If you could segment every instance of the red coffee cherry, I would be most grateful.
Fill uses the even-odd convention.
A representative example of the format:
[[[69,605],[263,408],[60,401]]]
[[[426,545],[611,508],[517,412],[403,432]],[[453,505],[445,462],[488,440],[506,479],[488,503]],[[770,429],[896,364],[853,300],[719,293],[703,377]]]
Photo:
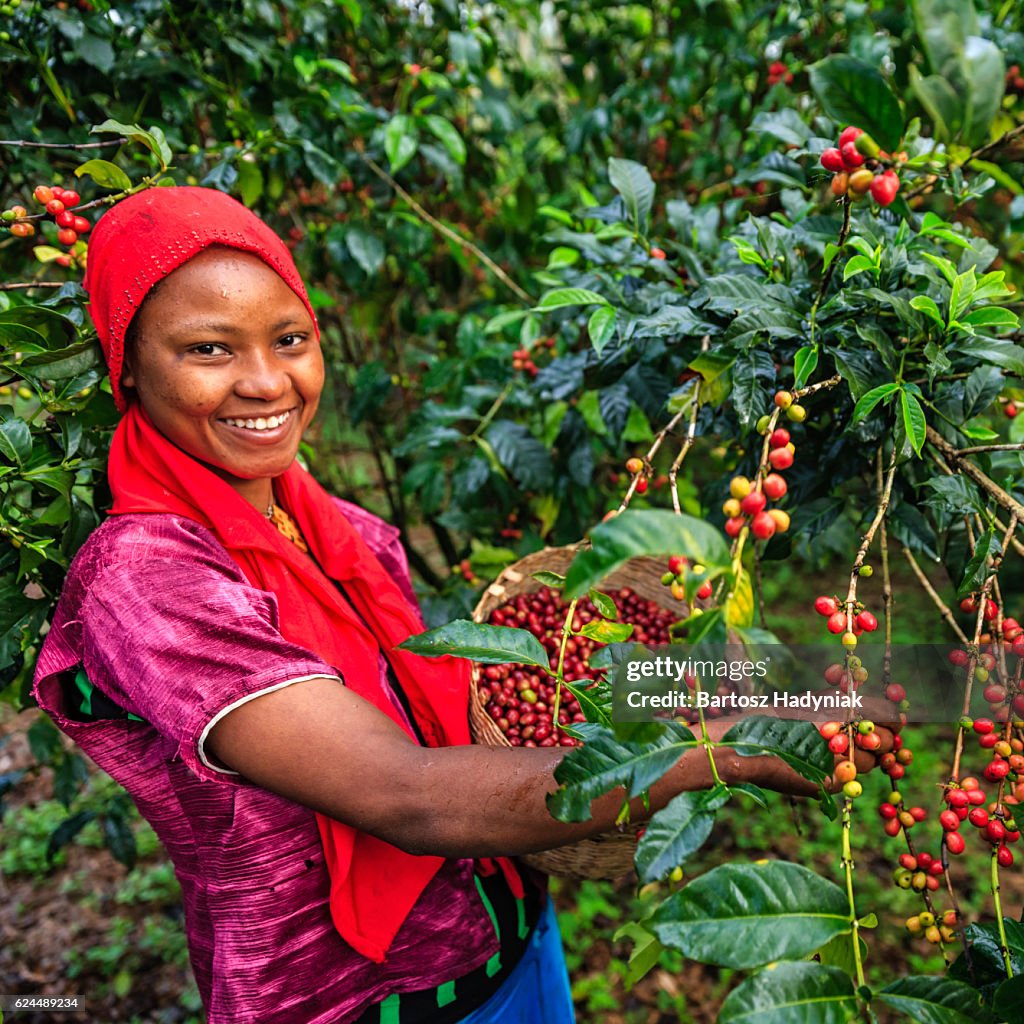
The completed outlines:
[[[841,172],[845,170],[845,164],[841,153],[838,148],[832,147],[826,149],[822,154],[820,160],[823,167],[827,170],[833,172]]]
[[[946,832],[944,839],[945,844],[950,854],[957,855],[963,853],[965,846],[965,842],[964,838],[959,832]]]
[[[57,199],[52,199],[46,203],[46,209],[49,214],[54,215],[64,212],[65,208],[65,204],[61,201]]]
[[[769,462],[774,470],[785,470],[792,466],[794,459],[793,453],[786,447],[772,449],[769,453]]]
[[[837,611],[830,615],[826,623],[829,631],[834,634],[838,634],[843,633],[846,629],[846,615],[845,611]]]
[[[766,540],[773,536],[777,529],[775,520],[772,515],[766,512],[761,512],[754,516],[751,525],[751,530],[755,537],[760,540]]]
[[[826,616],[830,616],[838,610],[838,603],[834,597],[822,595],[816,598],[814,604],[815,610],[821,615]]]
[[[762,486],[764,494],[772,501],[776,501],[785,495],[788,489],[785,479],[780,475],[776,473],[770,473],[764,478]]]
[[[74,218],[73,229],[80,235],[88,233],[92,226],[90,221],[85,217],[76,215]]]
[[[65,190],[61,189],[59,197],[64,205],[69,208],[76,206],[80,203],[80,194],[73,190]],[[56,187],[53,192],[57,193]]]
[[[772,433],[769,440],[770,449],[783,448],[790,443],[791,437],[789,431],[783,428],[777,428]]]
[[[864,610],[859,613],[856,618],[857,624],[864,630],[870,632],[876,630],[878,625],[877,618],[871,612]]]
[[[57,238],[60,243],[67,246],[73,246],[79,237],[73,229],[62,229],[57,232]]]

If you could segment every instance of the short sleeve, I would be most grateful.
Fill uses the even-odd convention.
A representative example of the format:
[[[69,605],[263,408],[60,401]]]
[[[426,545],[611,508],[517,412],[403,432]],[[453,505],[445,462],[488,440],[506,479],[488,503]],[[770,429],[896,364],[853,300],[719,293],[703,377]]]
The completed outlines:
[[[204,752],[204,740],[218,720],[244,702],[287,685],[317,677],[340,678],[340,673],[313,653],[285,639],[280,632],[276,597],[211,566],[160,559],[111,566],[93,581],[80,610],[82,664],[92,683],[126,710],[140,717],[173,743],[180,758],[200,777],[223,779],[237,774],[213,763]]]

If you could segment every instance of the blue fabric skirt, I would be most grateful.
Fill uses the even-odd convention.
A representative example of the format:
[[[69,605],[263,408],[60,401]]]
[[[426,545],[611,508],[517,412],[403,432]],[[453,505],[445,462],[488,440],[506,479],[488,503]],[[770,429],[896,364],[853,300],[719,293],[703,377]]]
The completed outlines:
[[[574,1024],[576,1019],[570,992],[568,973],[559,930],[552,902],[549,898],[534,929],[526,952],[502,986],[485,1004],[463,1019],[461,1024]]]

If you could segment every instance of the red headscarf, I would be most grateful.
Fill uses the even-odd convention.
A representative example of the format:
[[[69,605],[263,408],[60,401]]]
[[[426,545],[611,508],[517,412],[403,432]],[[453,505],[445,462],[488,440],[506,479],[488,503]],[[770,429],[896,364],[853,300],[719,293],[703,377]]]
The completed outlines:
[[[210,528],[253,585],[277,595],[283,635],[339,669],[347,686],[406,729],[380,684],[378,651],[385,650],[428,746],[464,745],[470,742],[467,718],[469,672],[464,660],[420,658],[395,647],[422,627],[399,588],[329,496],[296,462],[273,482],[277,498],[297,522],[321,570],[222,478],[164,438],[134,401],[115,432],[108,466],[115,513],[178,513]],[[226,245],[256,254],[280,274],[312,313],[303,284],[284,244],[254,214],[222,193],[200,188],[156,188],[118,203],[99,222],[89,245],[90,308],[107,357],[118,406],[127,405],[118,385],[125,332],[150,287],[209,245]],[[417,899],[444,862],[440,857],[410,855],[387,843],[318,813],[317,818],[330,877],[332,918],[342,937],[357,951],[379,963]],[[523,889],[509,861],[501,864],[518,896]],[[342,583],[356,613],[340,596],[335,583]]]

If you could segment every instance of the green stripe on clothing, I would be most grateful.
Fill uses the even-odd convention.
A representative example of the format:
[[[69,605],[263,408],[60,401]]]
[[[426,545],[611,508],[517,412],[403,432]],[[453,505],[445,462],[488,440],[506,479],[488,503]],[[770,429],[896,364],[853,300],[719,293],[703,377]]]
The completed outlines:
[[[400,1013],[399,1009],[400,1001],[400,997],[398,993],[393,993],[379,1004],[380,1016],[380,1024],[399,1024],[400,1018]]]
[[[478,876],[474,873],[474,880],[479,894],[491,919],[500,946],[501,939],[500,928],[497,916]],[[492,977],[501,970],[500,949],[487,963],[486,970],[488,977]]]
[[[455,1001],[456,997],[455,986],[455,981],[448,981],[437,987],[437,1004],[440,1009]]]
[[[525,908],[525,900],[516,898],[517,922],[518,938],[525,940],[529,934],[529,929],[526,921]]]

